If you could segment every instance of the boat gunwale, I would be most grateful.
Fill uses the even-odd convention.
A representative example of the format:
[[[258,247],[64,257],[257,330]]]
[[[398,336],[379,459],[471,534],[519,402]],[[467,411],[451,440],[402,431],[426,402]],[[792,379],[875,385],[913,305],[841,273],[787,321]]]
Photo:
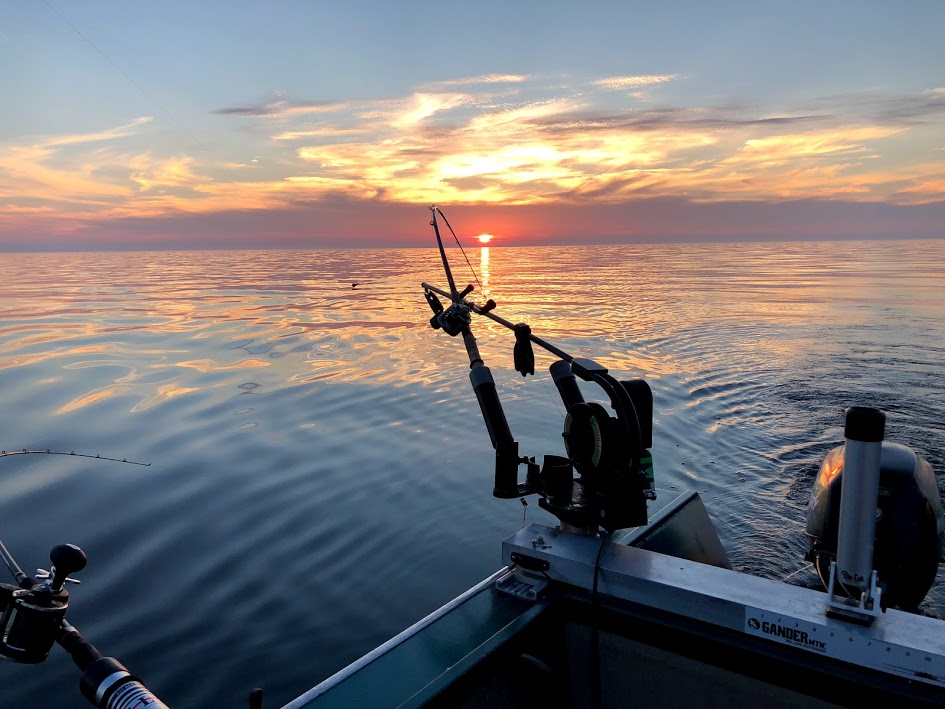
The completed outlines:
[[[469,599],[492,586],[496,581],[510,571],[510,567],[504,566],[447,603],[332,675],[283,706],[282,709],[301,709],[316,699],[392,650],[465,603]]]

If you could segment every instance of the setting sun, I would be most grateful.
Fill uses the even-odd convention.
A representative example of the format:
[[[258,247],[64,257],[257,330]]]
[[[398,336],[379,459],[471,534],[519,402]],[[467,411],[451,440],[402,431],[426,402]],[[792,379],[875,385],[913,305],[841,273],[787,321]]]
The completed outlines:
[[[489,234],[482,234],[477,237],[480,243],[486,243],[490,242],[493,238],[493,235]]]

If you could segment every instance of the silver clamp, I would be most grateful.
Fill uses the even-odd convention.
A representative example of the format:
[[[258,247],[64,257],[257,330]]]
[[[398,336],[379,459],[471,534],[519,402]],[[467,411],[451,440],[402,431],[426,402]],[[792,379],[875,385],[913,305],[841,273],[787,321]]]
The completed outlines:
[[[872,571],[869,587],[860,592],[859,599],[844,595],[837,595],[835,591],[838,585],[845,591],[842,583],[837,580],[837,561],[831,561],[830,574],[827,592],[828,598],[827,616],[843,619],[863,625],[869,625],[882,614],[881,603],[882,589],[878,586],[876,570]]]
[[[54,573],[41,568],[37,568],[36,573],[36,579],[43,580],[48,584],[50,584]],[[81,584],[80,580],[70,577],[66,577],[63,581],[74,584]]]

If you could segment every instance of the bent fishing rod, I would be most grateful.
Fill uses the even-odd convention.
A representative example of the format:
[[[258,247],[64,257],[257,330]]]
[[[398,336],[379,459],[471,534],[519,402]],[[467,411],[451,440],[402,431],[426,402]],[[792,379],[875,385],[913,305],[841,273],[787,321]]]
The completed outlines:
[[[618,381],[601,365],[590,359],[575,357],[532,333],[529,324],[512,322],[491,312],[497,307],[493,299],[480,306],[466,298],[476,289],[471,283],[459,292],[446,254],[437,218],[441,217],[461,249],[458,238],[441,210],[434,204],[430,208],[432,225],[450,291],[422,282],[426,300],[433,312],[429,325],[451,336],[462,335],[469,361],[471,383],[496,455],[493,495],[500,498],[519,498],[538,493],[540,506],[558,517],[564,525],[590,533],[642,525],[647,523],[646,500],[655,498],[652,470],[652,392],[644,380]],[[534,373],[534,353],[531,347],[534,343],[558,358],[549,368],[566,410],[563,435],[567,457],[545,454],[542,466],[532,457],[519,455],[519,445],[513,436],[501,404],[492,372],[484,363],[471,328],[472,314],[482,315],[515,332],[514,368],[524,376]],[[598,385],[606,394],[616,417],[611,416],[602,404],[585,401],[576,378]],[[518,481],[518,466],[526,465],[525,481]],[[437,296],[449,299],[446,308]]]

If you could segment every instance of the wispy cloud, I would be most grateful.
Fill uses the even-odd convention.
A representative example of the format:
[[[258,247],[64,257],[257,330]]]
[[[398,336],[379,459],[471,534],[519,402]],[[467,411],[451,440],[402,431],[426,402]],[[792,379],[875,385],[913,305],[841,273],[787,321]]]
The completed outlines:
[[[137,118],[126,124],[98,132],[69,135],[51,136],[40,140],[36,143],[36,147],[51,147],[82,144],[109,141],[137,134],[140,128],[153,121],[153,117],[146,116]]]
[[[267,118],[291,118],[313,114],[328,113],[343,108],[343,104],[334,103],[326,101],[294,101],[283,99],[279,99],[263,103],[223,108],[212,111],[213,114],[222,115]]]
[[[6,223],[22,224],[22,217],[30,213],[40,221],[55,220],[54,230],[67,229],[70,223],[134,214],[157,215],[167,213],[165,191],[188,189],[209,179],[194,174],[190,168],[197,161],[191,156],[154,157],[150,152],[131,152],[126,145],[128,139],[143,135],[143,131],[152,121],[152,117],[142,117],[125,124],[95,132],[34,137],[0,143],[0,228]]]
[[[478,76],[466,77],[448,80],[427,84],[423,86],[423,90],[434,90],[438,88],[445,88],[461,86],[493,85],[504,84],[518,84],[526,82],[529,78],[527,75],[515,74],[489,74]]]
[[[591,85],[605,90],[618,91],[634,90],[664,83],[677,79],[679,75],[673,74],[665,74],[661,75],[639,75],[610,77],[591,81]]]
[[[70,210],[78,204],[102,206],[112,204],[130,196],[132,192],[125,177],[114,181],[109,175],[107,153],[100,143],[118,143],[122,139],[138,134],[139,129],[151,122],[152,117],[142,117],[122,125],[96,132],[34,137],[0,143],[0,200],[7,199],[16,204],[50,205],[56,203]]]
[[[823,97],[811,102],[808,106],[811,110],[840,114],[849,118],[858,117],[863,120],[878,124],[905,124],[940,123],[945,115],[945,89],[933,88],[914,95],[891,95],[875,92],[859,92]]]

